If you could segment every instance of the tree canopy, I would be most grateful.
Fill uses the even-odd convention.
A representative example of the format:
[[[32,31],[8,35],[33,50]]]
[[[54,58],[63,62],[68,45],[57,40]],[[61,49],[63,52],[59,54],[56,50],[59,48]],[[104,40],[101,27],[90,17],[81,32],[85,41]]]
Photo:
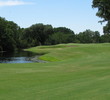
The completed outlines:
[[[109,21],[110,19],[110,0],[93,0],[93,6],[94,8],[98,8],[98,11],[96,15],[104,19],[102,20],[104,21]]]
[[[5,19],[0,17],[0,49],[3,51],[13,51],[16,47],[17,49],[17,45],[19,40],[17,39],[19,39],[18,32],[19,34],[19,29],[20,29],[18,25],[15,23],[14,22],[5,20]]]
[[[98,13],[97,11],[96,15],[104,20],[100,21],[101,23],[107,21],[107,23],[105,27],[104,28],[104,33],[107,34],[107,33],[110,34],[110,23],[109,25],[110,21],[110,0],[93,0],[93,3],[92,7],[94,8],[98,8]]]

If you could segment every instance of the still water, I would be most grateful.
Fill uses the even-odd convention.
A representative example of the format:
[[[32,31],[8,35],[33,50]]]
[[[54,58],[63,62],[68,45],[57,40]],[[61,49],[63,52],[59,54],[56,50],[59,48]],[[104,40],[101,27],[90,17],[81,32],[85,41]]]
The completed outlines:
[[[36,60],[31,60],[37,55],[35,53],[24,51],[20,51],[18,52],[12,52],[14,53],[4,52],[0,53],[0,63],[30,63],[37,62],[37,60],[35,61]]]

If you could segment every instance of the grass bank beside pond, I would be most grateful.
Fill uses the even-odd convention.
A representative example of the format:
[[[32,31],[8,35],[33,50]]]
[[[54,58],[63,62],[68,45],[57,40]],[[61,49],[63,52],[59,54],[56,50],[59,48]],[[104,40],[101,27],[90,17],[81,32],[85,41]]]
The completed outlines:
[[[28,51],[30,51],[45,55],[41,56],[40,59],[45,60],[50,62],[46,63],[40,63],[18,64],[0,64],[0,100],[110,100],[110,44],[105,43],[107,44],[62,44],[54,46],[41,46],[28,49]]]

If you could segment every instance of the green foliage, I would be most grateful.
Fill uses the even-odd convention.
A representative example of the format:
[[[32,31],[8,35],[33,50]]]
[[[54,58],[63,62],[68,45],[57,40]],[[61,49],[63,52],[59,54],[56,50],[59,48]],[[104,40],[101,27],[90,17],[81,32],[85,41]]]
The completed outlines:
[[[74,32],[70,29],[65,27],[57,27],[59,28],[54,28],[54,33],[60,32],[66,34],[73,34],[74,36]]]
[[[96,15],[104,19],[104,21],[109,21],[110,19],[110,0],[93,0],[93,5],[91,5],[95,8],[98,8],[98,11]]]
[[[53,45],[55,44],[68,43],[67,38],[68,40],[69,36],[70,35],[62,33],[58,32],[53,34],[49,37],[48,43],[47,41],[48,45],[49,43]]]
[[[63,27],[57,27],[59,28],[54,28],[54,34],[50,35],[49,39],[47,40],[47,44],[53,44],[51,45],[57,44],[66,43],[70,43],[74,42],[75,38],[75,35],[73,31],[67,28]]]
[[[106,35],[102,35],[101,38],[101,42],[104,43],[110,43],[110,34],[104,34]]]
[[[27,40],[26,41],[28,45],[26,46],[28,47],[43,45],[50,45],[63,43],[67,43],[74,42],[75,35],[73,31],[67,28],[63,27],[54,28],[50,25],[36,24],[34,25],[33,25],[30,27],[25,29],[23,33],[23,40]]]
[[[95,14],[99,17],[104,19],[101,21],[100,20],[101,23],[105,21],[107,21],[107,23],[105,27],[104,28],[104,32],[105,34],[108,33],[110,34],[110,23],[109,25],[110,21],[110,0],[93,0],[93,5],[91,5],[95,8],[98,8],[98,12]]]
[[[100,35],[98,31],[94,31],[96,32],[89,30],[85,30],[87,31],[81,32],[76,36],[77,40],[79,40],[80,43],[99,43],[100,41]]]
[[[25,38],[28,44],[29,42],[30,46],[28,47],[40,45],[44,45],[46,40],[48,39],[49,35],[51,35],[53,33],[53,29],[51,25],[50,25],[37,24],[33,25],[30,27],[24,30],[23,36],[24,40]]]
[[[110,34],[110,21],[107,22],[109,23],[105,24],[107,25],[103,27],[103,31],[105,35],[108,34]]]
[[[20,40],[18,40],[19,38],[18,33],[19,35],[19,26],[18,28],[17,24],[13,23],[15,22],[5,20],[5,19],[0,17],[0,46],[2,49],[0,50],[7,51],[13,51],[16,47],[17,49],[17,44],[19,43],[16,43]]]

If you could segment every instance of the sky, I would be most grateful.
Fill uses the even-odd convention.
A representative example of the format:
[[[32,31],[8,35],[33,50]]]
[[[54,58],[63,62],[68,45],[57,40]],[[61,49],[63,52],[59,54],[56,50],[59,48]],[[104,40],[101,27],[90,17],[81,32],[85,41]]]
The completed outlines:
[[[96,16],[97,9],[93,9],[91,5],[92,5],[92,0],[0,0],[0,16],[5,18],[6,20],[13,21],[19,25],[20,27],[25,28],[29,27],[32,25],[37,23],[50,24],[54,27],[65,27],[69,28],[75,32],[76,33],[82,32],[86,30],[87,29],[89,29],[93,31],[99,31],[101,35],[102,33],[103,35],[103,26],[106,24],[101,24],[97,22],[101,20],[101,19]]]

